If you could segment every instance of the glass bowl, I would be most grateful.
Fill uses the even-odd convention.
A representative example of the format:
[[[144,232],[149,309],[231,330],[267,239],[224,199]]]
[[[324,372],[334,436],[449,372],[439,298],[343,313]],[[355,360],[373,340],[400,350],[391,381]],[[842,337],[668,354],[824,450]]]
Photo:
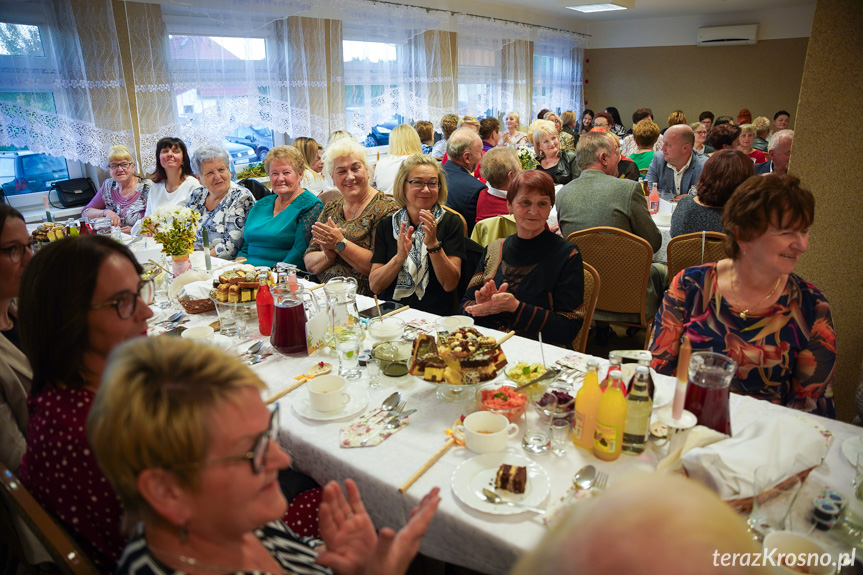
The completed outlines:
[[[522,397],[521,405],[513,405],[509,406],[501,405],[504,399],[499,397],[495,399],[494,395],[502,388],[507,388],[511,390],[515,390],[516,384],[508,382],[495,382],[493,381],[484,383],[477,388],[475,394],[477,405],[480,410],[504,415],[509,421],[515,423],[521,418],[528,404],[528,395],[520,393],[509,393],[506,395]],[[511,403],[510,399],[507,403]]]
[[[368,324],[367,329],[370,336],[378,341],[392,341],[401,339],[405,329],[405,323],[402,319],[395,317],[379,317],[371,320]]]

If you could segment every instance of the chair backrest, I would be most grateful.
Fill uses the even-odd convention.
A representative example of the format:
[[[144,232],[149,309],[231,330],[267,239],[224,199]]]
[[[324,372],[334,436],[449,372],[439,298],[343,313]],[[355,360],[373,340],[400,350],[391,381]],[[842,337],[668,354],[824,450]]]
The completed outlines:
[[[583,324],[572,344],[573,350],[578,352],[585,353],[587,342],[590,326],[599,295],[600,289],[600,278],[598,272],[590,265],[584,262],[584,288],[583,305],[581,309],[576,312],[583,319]]]
[[[0,463],[0,494],[2,494],[2,503],[10,510],[10,514],[19,517],[29,527],[46,549],[61,572],[67,575],[97,575],[97,571],[89,559],[82,552],[77,544],[66,532],[38,503],[13,473]]]
[[[726,237],[725,233],[705,231],[676,236],[669,241],[667,248],[668,278],[672,279],[683,269],[708,262],[717,261],[725,257],[724,242]]]
[[[515,221],[513,215],[501,215],[484,219],[476,223],[471,234],[471,239],[484,247],[493,241],[497,239],[511,235],[517,232]]]
[[[260,182],[252,178],[246,178],[237,182],[239,185],[244,187],[252,193],[256,201],[261,199],[266,196],[273,193],[270,189]]]
[[[645,302],[653,253],[651,245],[645,240],[629,232],[613,227],[596,227],[571,233],[567,239],[577,245],[584,261],[598,272],[603,288],[599,294],[596,309],[608,312],[639,315],[641,325],[646,325],[645,314]]]
[[[337,198],[342,197],[342,193],[337,189],[332,189],[321,192],[318,196],[318,199],[325,204]]]
[[[440,206],[445,210],[454,214],[458,216],[461,220],[463,225],[464,231],[464,235],[469,238],[468,229],[468,225],[463,215],[457,211],[450,207],[445,205]]]

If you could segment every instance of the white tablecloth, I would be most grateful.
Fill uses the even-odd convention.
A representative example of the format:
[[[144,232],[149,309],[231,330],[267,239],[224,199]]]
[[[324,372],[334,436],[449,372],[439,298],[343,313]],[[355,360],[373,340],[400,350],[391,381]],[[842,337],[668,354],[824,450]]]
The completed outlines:
[[[365,503],[376,525],[398,528],[405,523],[410,510],[430,488],[440,486],[442,499],[437,515],[422,543],[421,552],[432,557],[487,573],[506,573],[520,554],[534,547],[547,529],[532,513],[504,516],[488,515],[465,506],[455,496],[451,487],[451,477],[456,467],[473,454],[463,447],[453,447],[403,495],[396,490],[449,439],[444,433],[458,416],[476,410],[474,402],[453,404],[441,402],[435,395],[436,387],[415,377],[390,378],[383,376],[384,385],[372,391],[368,409],[379,406],[383,399],[395,390],[401,391],[408,407],[419,409],[411,418],[409,425],[376,447],[341,449],[338,442],[339,429],[351,419],[331,422],[312,421],[299,416],[292,407],[293,402],[304,398],[305,390],[302,386],[280,400],[282,429],[281,440],[293,457],[295,467],[322,482],[352,478],[359,484]],[[532,455],[522,450],[518,434],[506,449],[538,462],[551,477],[550,497],[543,504],[561,497],[566,491],[576,470],[589,462],[610,474],[610,481],[637,470],[653,470],[661,454],[651,449],[638,457],[622,456],[615,462],[601,462],[588,452],[568,444],[566,456]],[[839,451],[843,440],[862,433],[860,429],[843,423],[807,415],[831,431],[835,440],[824,463],[813,471],[804,488],[817,494],[826,485],[850,497],[853,468]],[[320,360],[338,364],[334,353],[320,349],[313,357],[276,355],[253,368],[270,387],[265,397],[275,394],[296,381],[292,379]],[[736,432],[757,419],[788,410],[762,401],[732,394],[731,403],[733,428]],[[502,346],[511,364],[519,360],[539,361],[540,351],[538,342],[514,336]],[[546,362],[550,363],[573,352],[547,345],[544,349]],[[406,321],[435,317],[415,310],[408,310],[397,315]],[[673,379],[660,376],[654,378],[659,389],[673,385]],[[212,321],[211,313],[192,317],[191,325]],[[360,310],[369,305],[369,298],[357,298]],[[353,384],[368,389],[365,371],[361,380]],[[250,343],[243,343],[234,349],[246,349]],[[502,333],[481,329],[499,337]]]

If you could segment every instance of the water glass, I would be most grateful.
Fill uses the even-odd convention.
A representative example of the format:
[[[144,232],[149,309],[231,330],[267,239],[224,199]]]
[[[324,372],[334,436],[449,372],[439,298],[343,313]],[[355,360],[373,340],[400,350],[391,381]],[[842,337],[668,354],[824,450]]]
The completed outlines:
[[[857,459],[855,473],[855,477],[853,481],[854,492],[853,497],[849,498],[841,526],[842,531],[855,545],[859,545],[863,544],[863,453],[859,453]],[[859,440],[863,441],[863,437]]]
[[[110,236],[112,232],[112,228],[110,218],[104,217],[96,218],[90,220],[91,227],[93,228],[94,232],[98,235]]]
[[[538,454],[546,452],[550,449],[551,439],[551,427],[557,407],[557,397],[551,393],[547,393],[529,400],[529,405],[525,412],[525,432],[522,443],[523,448],[528,452]]]
[[[570,437],[571,427],[571,421],[565,417],[554,417],[551,424],[551,452],[557,456],[564,456],[566,452],[566,447],[571,441]]]
[[[339,374],[346,379],[351,380],[359,379],[362,376],[359,368],[359,352],[361,343],[363,339],[363,333],[358,329],[348,328],[344,328],[335,335],[336,350],[339,360]]]
[[[225,302],[215,301],[215,305],[220,321],[220,333],[227,337],[236,337],[240,338],[245,336],[246,308],[247,304],[240,304],[229,302]]]
[[[370,355],[366,365],[370,380],[369,387],[373,389],[381,386],[381,369],[377,359],[371,356]]]
[[[776,482],[777,472],[774,465],[768,464],[757,468],[754,473],[753,480],[753,504],[751,513],[747,521],[750,531],[756,540],[762,540],[764,536],[773,531],[791,529],[790,513],[802,485],[800,478],[795,476]]]

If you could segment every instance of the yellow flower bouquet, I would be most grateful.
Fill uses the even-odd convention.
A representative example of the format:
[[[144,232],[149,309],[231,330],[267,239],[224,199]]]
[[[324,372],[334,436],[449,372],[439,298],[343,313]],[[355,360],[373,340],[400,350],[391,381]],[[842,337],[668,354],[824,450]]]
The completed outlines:
[[[142,222],[142,230],[153,234],[155,240],[163,245],[162,252],[169,256],[175,257],[189,256],[193,251],[200,217],[199,213],[186,207],[176,206],[163,206],[150,216],[146,217]]]

